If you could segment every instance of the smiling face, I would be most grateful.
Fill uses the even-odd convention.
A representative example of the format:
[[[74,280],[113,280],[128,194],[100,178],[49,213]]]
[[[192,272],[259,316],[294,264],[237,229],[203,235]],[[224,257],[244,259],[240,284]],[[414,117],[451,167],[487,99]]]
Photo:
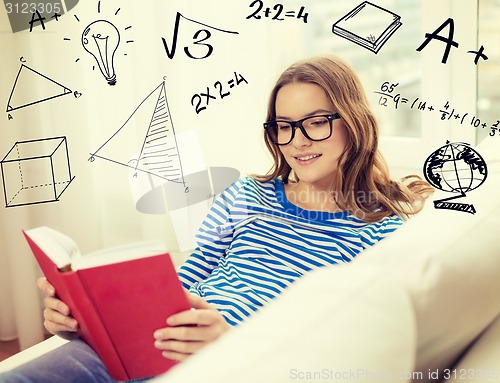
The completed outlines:
[[[333,133],[328,139],[321,141],[312,141],[305,137],[300,130],[296,129],[294,138],[289,144],[279,146],[280,150],[288,164],[293,170],[302,186],[310,185],[323,190],[331,189],[337,168],[339,158],[346,146],[347,140],[346,129],[341,119],[332,120]],[[276,120],[296,121],[313,115],[332,114],[337,112],[321,87],[313,83],[299,82],[293,82],[283,86],[277,93],[275,106]]]

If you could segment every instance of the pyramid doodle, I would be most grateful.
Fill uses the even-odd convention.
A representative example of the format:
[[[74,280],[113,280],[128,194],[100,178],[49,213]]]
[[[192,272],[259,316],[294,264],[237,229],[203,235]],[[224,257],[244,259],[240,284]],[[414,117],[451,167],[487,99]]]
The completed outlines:
[[[175,132],[168,104],[164,82],[163,82],[143,100],[126,121],[98,150],[91,154],[90,160],[93,161],[97,158],[104,159],[127,167],[137,172],[143,172],[170,182],[184,183],[184,178],[176,140]]]
[[[8,101],[6,112],[9,112],[62,96],[73,93],[70,89],[29,67],[23,64],[22,64],[18,73]]]

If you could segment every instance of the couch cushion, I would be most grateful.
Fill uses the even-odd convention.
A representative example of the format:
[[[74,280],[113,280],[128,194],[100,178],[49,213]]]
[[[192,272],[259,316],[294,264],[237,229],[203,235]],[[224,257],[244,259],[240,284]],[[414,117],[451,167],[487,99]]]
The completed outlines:
[[[471,346],[466,352],[464,356],[457,365],[444,372],[443,377],[448,379],[444,382],[463,382],[464,380],[473,381],[480,381],[491,382],[500,381],[500,317],[498,317],[492,325],[488,327],[484,333]]]
[[[405,290],[390,278],[380,278],[379,273],[366,268],[361,271],[355,271],[342,265],[328,273],[312,273],[302,278],[288,291],[252,317],[249,321],[226,333],[222,339],[207,346],[202,350],[154,381],[159,382],[197,382],[238,383],[308,381],[396,381],[400,382],[411,381],[405,376],[413,367],[415,345],[414,318],[409,298]]]

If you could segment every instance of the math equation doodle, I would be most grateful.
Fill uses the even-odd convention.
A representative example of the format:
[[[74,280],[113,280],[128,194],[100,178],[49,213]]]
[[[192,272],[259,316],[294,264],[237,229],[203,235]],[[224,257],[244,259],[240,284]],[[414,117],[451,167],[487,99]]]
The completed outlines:
[[[348,13],[333,24],[332,28],[332,32],[337,35],[363,47],[377,54],[382,47],[401,25],[400,16],[390,11],[380,7],[370,2],[365,1],[353,9]]]
[[[498,133],[499,138],[500,136],[500,121],[498,118],[494,124],[489,124],[484,121],[481,121],[477,116],[471,115],[468,112],[462,113],[457,110],[447,101],[444,104],[442,108],[438,108],[428,101],[415,97],[412,101],[405,97],[400,93],[395,93],[395,91],[399,85],[399,83],[392,83],[388,81],[384,81],[380,87],[380,91],[375,91],[373,92],[380,95],[378,104],[385,107],[393,105],[395,109],[404,104],[409,104],[410,109],[430,113],[436,113],[440,115],[440,120],[445,121],[449,120],[458,122],[462,125],[468,122],[471,127],[485,129],[489,127],[490,130],[489,135],[493,137]]]
[[[260,19],[263,17],[260,15],[261,11],[266,18],[267,18],[272,16],[272,20],[283,21],[287,18],[297,18],[298,20],[302,19],[304,23],[307,23],[309,13],[305,11],[305,7],[302,5],[298,12],[294,10],[286,10],[283,4],[279,3],[275,4],[272,9],[268,7],[264,8],[264,2],[261,0],[255,0],[248,6],[251,8],[257,7],[251,14],[246,17],[246,19]]]
[[[248,84],[248,81],[240,74],[235,71],[234,74],[234,78],[230,79],[227,83],[227,87],[220,81],[216,81],[213,86],[216,91],[216,95],[215,96],[210,93],[211,88],[207,86],[205,92],[201,92],[193,95],[191,99],[191,105],[195,107],[196,115],[207,108],[211,99],[215,100],[218,96],[221,100],[230,95],[230,91],[227,88],[231,89],[234,87],[239,85],[244,82],[244,83]]]
[[[162,37],[163,44],[166,54],[169,59],[173,59],[176,52],[181,18],[189,22],[199,25],[203,27],[195,32],[192,38],[193,39],[192,46],[184,46],[184,52],[190,59],[204,59],[209,57],[213,53],[214,47],[207,42],[212,36],[212,31],[231,34],[238,34],[238,32],[220,29],[183,16],[181,13],[177,12],[175,20],[173,37],[170,49],[166,39]],[[192,52],[196,48],[201,50],[198,52]]]
[[[135,173],[142,172],[171,182],[185,184],[175,133],[165,88],[165,82],[162,82],[142,101],[119,129],[103,144],[94,152],[90,154],[89,161],[93,162],[97,157],[132,169]],[[133,127],[139,127],[140,133]]]

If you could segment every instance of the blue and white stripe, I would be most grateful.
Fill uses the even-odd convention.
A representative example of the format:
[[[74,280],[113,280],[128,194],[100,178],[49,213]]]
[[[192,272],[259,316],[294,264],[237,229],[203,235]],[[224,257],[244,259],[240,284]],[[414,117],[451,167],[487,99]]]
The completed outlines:
[[[303,210],[287,201],[282,181],[278,179],[262,183],[250,177],[246,177],[237,181],[216,198],[197,235],[197,247],[178,272],[184,286],[218,308],[229,324],[236,325],[278,295],[291,284],[307,272],[324,266],[351,261],[359,252],[387,236],[403,223],[397,216],[386,217],[379,222],[369,224],[345,212],[332,213]]]

